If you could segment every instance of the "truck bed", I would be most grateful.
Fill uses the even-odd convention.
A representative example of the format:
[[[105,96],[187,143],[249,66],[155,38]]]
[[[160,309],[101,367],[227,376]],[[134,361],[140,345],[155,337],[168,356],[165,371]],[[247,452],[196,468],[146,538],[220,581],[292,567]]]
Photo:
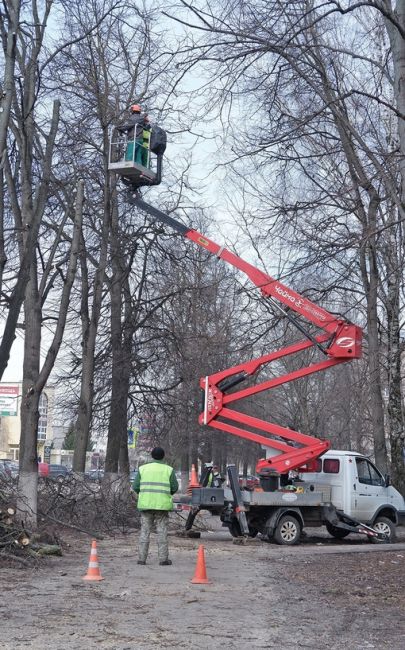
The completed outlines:
[[[242,490],[243,503],[248,509],[257,506],[284,506],[288,505],[296,507],[317,506],[331,501],[331,487],[326,485],[312,483],[306,487],[304,493],[298,493],[290,491],[275,491],[271,492]],[[233,502],[233,497],[231,489],[227,488],[223,489],[219,488],[194,488],[192,492],[191,504],[205,508],[217,508]],[[179,495],[178,500],[184,504],[183,495]],[[191,498],[187,495],[188,503]]]
[[[287,505],[302,506],[315,506],[330,502],[331,498],[331,490],[330,486],[320,485],[313,490],[307,490],[303,493],[297,493],[286,491],[265,492],[249,491],[242,491],[243,499],[246,504],[252,506],[260,505],[279,506]],[[232,500],[232,494],[231,490],[225,490],[225,500]]]

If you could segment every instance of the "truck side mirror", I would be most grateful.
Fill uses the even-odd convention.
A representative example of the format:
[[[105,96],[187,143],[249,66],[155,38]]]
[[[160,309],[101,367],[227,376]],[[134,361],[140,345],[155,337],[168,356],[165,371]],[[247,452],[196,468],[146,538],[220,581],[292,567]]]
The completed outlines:
[[[389,474],[385,474],[384,477],[384,487],[386,487],[390,486],[391,483],[390,476]]]

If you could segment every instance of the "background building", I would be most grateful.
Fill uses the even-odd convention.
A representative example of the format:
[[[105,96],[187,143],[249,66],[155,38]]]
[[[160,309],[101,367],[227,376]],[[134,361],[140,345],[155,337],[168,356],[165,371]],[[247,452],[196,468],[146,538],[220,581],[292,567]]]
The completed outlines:
[[[22,382],[11,382],[9,383],[0,383],[0,454],[2,458],[19,459],[19,449],[21,426],[20,412],[21,408],[22,390]],[[45,447],[50,447],[53,440],[53,426],[54,405],[55,387],[46,385],[40,397],[39,406],[38,441],[38,455],[44,460]]]

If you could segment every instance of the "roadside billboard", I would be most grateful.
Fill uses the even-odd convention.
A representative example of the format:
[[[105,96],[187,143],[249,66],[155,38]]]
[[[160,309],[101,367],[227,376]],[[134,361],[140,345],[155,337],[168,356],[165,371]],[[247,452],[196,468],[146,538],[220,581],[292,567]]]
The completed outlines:
[[[16,416],[18,411],[17,407],[18,403],[19,387],[5,384],[0,384],[0,416]]]
[[[128,448],[136,449],[139,433],[139,431],[137,427],[133,426],[131,426],[133,427],[127,430],[128,442]]]

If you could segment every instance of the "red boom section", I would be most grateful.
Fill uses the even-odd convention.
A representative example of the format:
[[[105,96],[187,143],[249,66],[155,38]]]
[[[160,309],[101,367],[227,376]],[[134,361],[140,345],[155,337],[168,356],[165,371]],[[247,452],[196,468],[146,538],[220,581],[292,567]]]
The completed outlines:
[[[362,330],[357,326],[338,318],[283,284],[226,249],[220,246],[194,230],[190,230],[185,233],[186,237],[233,266],[244,272],[259,289],[264,296],[273,298],[282,303],[331,335],[333,340],[327,351],[328,355],[336,357],[357,358],[361,357],[361,348]]]
[[[325,332],[311,340],[306,340],[201,379],[199,383],[205,394],[204,410],[199,417],[200,423],[229,433],[276,450],[276,454],[270,458],[259,460],[255,470],[262,475],[269,472],[282,474],[294,469],[312,469],[314,461],[330,447],[330,443],[276,424],[267,422],[232,409],[228,405],[244,398],[298,379],[361,356],[361,346],[362,332],[361,328],[336,317],[231,252],[194,230],[190,230],[183,234],[189,239],[245,273],[258,288],[265,297],[275,299],[302,316]],[[310,348],[318,344],[324,344],[323,348],[327,358],[284,375],[267,380],[245,389],[226,394],[219,388],[222,382],[229,387],[256,373],[262,367],[270,363]],[[262,434],[269,434],[277,437],[270,438]]]

